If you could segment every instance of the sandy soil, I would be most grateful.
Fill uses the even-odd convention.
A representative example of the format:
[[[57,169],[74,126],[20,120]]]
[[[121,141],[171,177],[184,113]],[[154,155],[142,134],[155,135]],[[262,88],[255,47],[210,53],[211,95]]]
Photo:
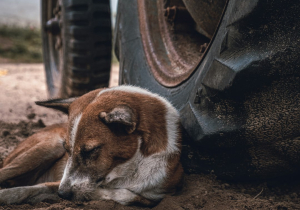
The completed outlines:
[[[300,182],[295,178],[287,178],[283,180],[268,180],[256,182],[239,183],[220,180],[213,174],[200,174],[196,175],[185,175],[185,180],[184,189],[178,195],[166,197],[154,209],[210,209],[215,210],[222,209],[300,209]],[[9,152],[13,150],[17,144],[46,125],[62,122],[66,121],[67,117],[58,112],[40,107],[35,105],[33,101],[47,99],[44,71],[41,64],[0,64],[0,159],[5,158]],[[81,203],[61,200],[59,203],[44,202],[33,205],[29,204],[0,206],[0,209],[70,209],[142,209],[139,207],[126,207],[111,201],[93,201]],[[111,86],[117,85],[118,69],[116,65],[112,72]]]

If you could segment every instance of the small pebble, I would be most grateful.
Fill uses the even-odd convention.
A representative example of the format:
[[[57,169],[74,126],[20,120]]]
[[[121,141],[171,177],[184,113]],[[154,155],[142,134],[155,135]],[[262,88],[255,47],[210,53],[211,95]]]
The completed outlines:
[[[6,137],[7,136],[11,133],[10,132],[6,130],[5,129],[2,133],[2,136]]]
[[[39,119],[38,122],[37,122],[39,127],[46,127],[46,126],[43,121],[44,120]]]
[[[31,113],[27,115],[27,118],[30,119],[34,119],[36,115],[35,113]]]

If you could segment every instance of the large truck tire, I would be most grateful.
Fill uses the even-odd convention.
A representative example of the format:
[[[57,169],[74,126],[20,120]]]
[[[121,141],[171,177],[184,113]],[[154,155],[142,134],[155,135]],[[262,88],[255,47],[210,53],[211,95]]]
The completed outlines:
[[[64,98],[81,95],[91,90],[102,87],[108,86],[110,73],[112,41],[111,20],[110,4],[109,0],[46,0],[42,0],[41,5],[43,49],[48,91],[50,98]]]
[[[182,162],[187,173],[197,173],[201,172],[212,173],[227,179],[264,179],[299,174],[300,156],[300,50],[300,3],[296,1],[274,0],[265,1],[261,0],[241,1],[237,0],[221,1],[208,1],[204,0],[194,1],[161,1],[149,1],[130,0],[119,1],[114,41],[116,54],[120,62],[120,75],[119,84],[130,84],[146,88],[169,99],[180,112],[182,124],[186,132],[182,155]],[[211,22],[216,16],[220,22]],[[206,25],[214,25],[214,31],[210,28]]]

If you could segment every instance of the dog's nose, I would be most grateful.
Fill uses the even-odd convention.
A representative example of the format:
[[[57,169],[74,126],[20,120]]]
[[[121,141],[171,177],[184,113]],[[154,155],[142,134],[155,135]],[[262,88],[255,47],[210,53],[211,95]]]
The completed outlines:
[[[67,191],[62,190],[58,190],[58,193],[59,197],[63,198],[64,199],[71,200],[73,196],[73,192],[71,190]]]

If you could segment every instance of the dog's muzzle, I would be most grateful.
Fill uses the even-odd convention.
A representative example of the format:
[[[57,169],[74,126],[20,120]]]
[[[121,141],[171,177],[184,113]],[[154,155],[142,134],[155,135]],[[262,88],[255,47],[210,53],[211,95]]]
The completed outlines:
[[[67,191],[62,190],[58,190],[58,193],[59,197],[60,197],[67,200],[72,200],[73,194],[73,192],[71,190]]]

